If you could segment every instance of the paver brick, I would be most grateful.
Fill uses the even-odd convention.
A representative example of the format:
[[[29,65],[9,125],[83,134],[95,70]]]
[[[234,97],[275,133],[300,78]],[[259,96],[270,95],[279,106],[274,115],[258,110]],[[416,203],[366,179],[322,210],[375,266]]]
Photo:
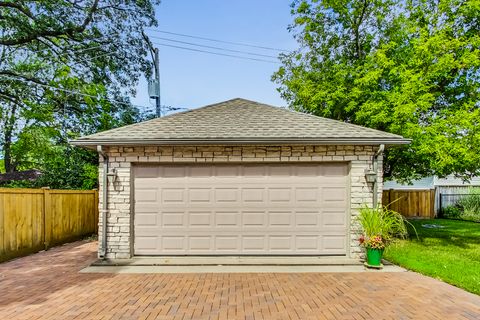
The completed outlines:
[[[26,257],[0,264],[0,319],[185,319],[394,319],[480,319],[480,297],[434,279],[413,272],[393,273],[302,273],[174,274],[96,274],[78,272],[96,259],[97,242],[79,241]]]

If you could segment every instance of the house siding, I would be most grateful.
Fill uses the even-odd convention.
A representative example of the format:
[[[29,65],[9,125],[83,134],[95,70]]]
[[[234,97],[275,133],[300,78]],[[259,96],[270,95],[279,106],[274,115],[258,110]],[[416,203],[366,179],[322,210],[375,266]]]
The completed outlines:
[[[365,170],[372,167],[373,156],[378,146],[324,145],[317,146],[309,145],[279,146],[246,146],[131,146],[106,148],[110,168],[115,168],[117,172],[116,183],[108,183],[107,238],[107,245],[106,258],[117,259],[127,259],[133,255],[133,227],[132,166],[136,163],[232,163],[279,162],[283,163],[296,162],[348,162],[350,166],[350,218],[349,247],[348,253],[352,257],[359,257],[362,252],[358,242],[360,230],[356,217],[361,207],[365,204],[371,206],[373,202],[373,185],[365,181]],[[378,202],[382,201],[382,156],[379,156]],[[102,214],[100,214],[99,225],[99,238],[102,238]],[[100,166],[100,193],[102,192],[102,166]],[[100,194],[100,213],[103,207],[102,200],[102,194]]]

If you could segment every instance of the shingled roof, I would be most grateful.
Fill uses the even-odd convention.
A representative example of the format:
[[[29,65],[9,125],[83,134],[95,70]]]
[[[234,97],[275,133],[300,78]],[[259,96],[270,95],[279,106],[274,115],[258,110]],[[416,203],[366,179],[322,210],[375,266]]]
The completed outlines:
[[[307,143],[316,144],[406,144],[410,142],[401,136],[343,122],[289,110],[243,99],[238,98],[191,110],[98,133],[74,140],[71,144],[86,146],[106,145],[193,144],[295,144]]]

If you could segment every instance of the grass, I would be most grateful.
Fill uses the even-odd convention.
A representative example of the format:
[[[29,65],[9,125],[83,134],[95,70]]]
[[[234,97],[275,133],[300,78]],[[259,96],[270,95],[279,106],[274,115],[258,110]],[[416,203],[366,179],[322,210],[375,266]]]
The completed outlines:
[[[433,220],[414,220],[410,222],[415,226],[418,236],[418,240],[411,227],[409,228],[410,238],[406,240],[399,240],[389,246],[385,252],[384,258],[407,269],[415,271],[438,279],[476,294],[480,294],[480,223],[442,219]],[[443,226],[443,228],[426,228],[421,225],[432,224]]]

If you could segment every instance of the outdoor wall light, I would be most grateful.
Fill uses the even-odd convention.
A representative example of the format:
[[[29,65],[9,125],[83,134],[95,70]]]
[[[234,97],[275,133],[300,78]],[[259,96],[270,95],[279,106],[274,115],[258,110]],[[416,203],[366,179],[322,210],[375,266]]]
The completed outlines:
[[[114,183],[116,182],[117,177],[117,173],[115,168],[111,168],[113,169],[109,169],[107,174],[107,178],[108,182],[113,184]]]
[[[366,180],[368,183],[372,183],[376,182],[377,176],[376,172],[371,169],[366,169],[365,172],[365,176]]]

